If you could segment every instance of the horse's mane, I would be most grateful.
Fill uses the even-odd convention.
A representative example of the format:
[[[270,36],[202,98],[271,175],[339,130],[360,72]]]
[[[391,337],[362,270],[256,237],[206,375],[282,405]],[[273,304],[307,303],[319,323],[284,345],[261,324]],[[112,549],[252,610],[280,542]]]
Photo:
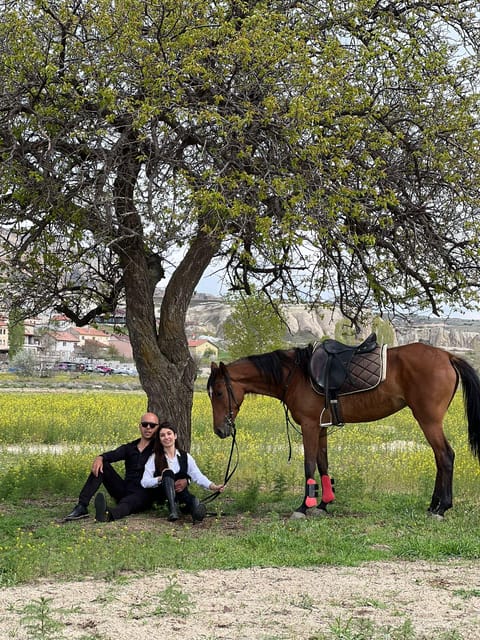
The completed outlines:
[[[283,383],[284,379],[283,367],[287,367],[290,371],[293,365],[297,365],[301,370],[303,375],[308,379],[308,364],[312,350],[312,345],[302,348],[297,347],[293,351],[293,358],[291,351],[281,350],[277,350],[264,354],[248,356],[246,359],[252,363],[263,376],[271,383],[275,385],[279,385]]]
[[[310,343],[307,347],[293,349],[293,357],[292,350],[277,350],[267,353],[247,356],[229,364],[231,365],[246,360],[255,366],[256,369],[266,378],[268,382],[275,385],[281,385],[284,381],[283,367],[288,367],[291,371],[294,365],[298,366],[305,378],[309,378],[308,365],[312,352],[313,348]],[[210,373],[207,383],[207,388],[211,388],[215,381],[217,375],[221,375],[220,369],[216,369]]]

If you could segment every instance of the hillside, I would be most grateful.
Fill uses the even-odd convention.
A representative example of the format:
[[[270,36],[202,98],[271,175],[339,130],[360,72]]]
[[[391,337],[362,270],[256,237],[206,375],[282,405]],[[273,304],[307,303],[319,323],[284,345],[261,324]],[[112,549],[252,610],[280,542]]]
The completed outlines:
[[[419,341],[423,341],[439,347],[455,350],[480,352],[480,320],[471,320],[458,318],[440,319],[423,318],[418,316],[407,320],[399,318],[395,320],[394,325],[396,336],[396,345]],[[302,305],[287,305],[285,312],[291,341],[296,344],[305,344],[311,341],[320,339],[324,336],[333,337],[335,332],[335,325],[341,318],[341,314],[324,309],[309,310]],[[186,327],[188,335],[206,335],[218,339],[223,339],[223,325],[229,314],[229,306],[217,298],[193,303],[188,310]],[[369,333],[371,329],[365,328],[364,335]]]
[[[415,317],[410,322],[398,321],[394,324],[398,343],[403,344],[408,342],[425,341],[436,346],[448,349],[480,351],[480,320],[469,320],[456,318],[431,320]]]
[[[331,311],[322,310],[310,311],[302,305],[287,305],[285,312],[290,338],[295,343],[317,340],[325,335],[332,337],[334,333],[335,324],[341,317],[339,313],[332,315]],[[187,315],[186,327],[188,335],[207,335],[219,339],[223,339],[223,325],[230,312],[229,305],[217,300],[213,300],[192,304],[189,309]]]

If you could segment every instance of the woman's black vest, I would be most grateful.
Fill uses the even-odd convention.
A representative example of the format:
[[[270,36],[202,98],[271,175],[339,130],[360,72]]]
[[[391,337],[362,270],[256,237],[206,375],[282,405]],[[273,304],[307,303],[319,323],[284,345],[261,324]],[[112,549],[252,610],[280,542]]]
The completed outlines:
[[[182,450],[178,450],[178,454],[177,456],[179,463],[180,468],[178,472],[174,474],[174,479],[186,479],[190,481],[190,477],[188,474],[188,462],[187,453]],[[165,454],[163,454],[159,461],[155,456],[155,470],[154,477],[162,476],[163,471],[168,470],[168,465],[166,459]]]
[[[187,453],[180,449],[177,457],[179,461],[180,470],[175,475],[175,479],[186,479],[190,482],[190,477],[187,472],[188,468],[188,462]]]

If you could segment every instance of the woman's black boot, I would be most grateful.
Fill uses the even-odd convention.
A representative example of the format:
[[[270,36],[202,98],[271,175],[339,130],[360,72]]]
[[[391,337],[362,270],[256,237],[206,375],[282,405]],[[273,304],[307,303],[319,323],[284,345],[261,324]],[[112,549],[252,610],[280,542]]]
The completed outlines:
[[[166,497],[168,501],[169,508],[169,512],[168,521],[175,521],[179,519],[180,515],[179,515],[177,503],[175,499],[175,481],[173,473],[170,469],[163,472],[162,481],[162,487],[164,491]]]

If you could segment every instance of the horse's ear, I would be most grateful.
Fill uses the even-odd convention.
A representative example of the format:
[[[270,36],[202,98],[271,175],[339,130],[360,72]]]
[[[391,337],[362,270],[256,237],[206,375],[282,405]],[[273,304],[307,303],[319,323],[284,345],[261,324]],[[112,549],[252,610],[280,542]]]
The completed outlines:
[[[222,362],[219,363],[219,368],[222,375],[225,375],[227,372],[226,365]]]
[[[211,372],[213,373],[218,369],[218,365],[214,362],[212,360],[211,365]]]

